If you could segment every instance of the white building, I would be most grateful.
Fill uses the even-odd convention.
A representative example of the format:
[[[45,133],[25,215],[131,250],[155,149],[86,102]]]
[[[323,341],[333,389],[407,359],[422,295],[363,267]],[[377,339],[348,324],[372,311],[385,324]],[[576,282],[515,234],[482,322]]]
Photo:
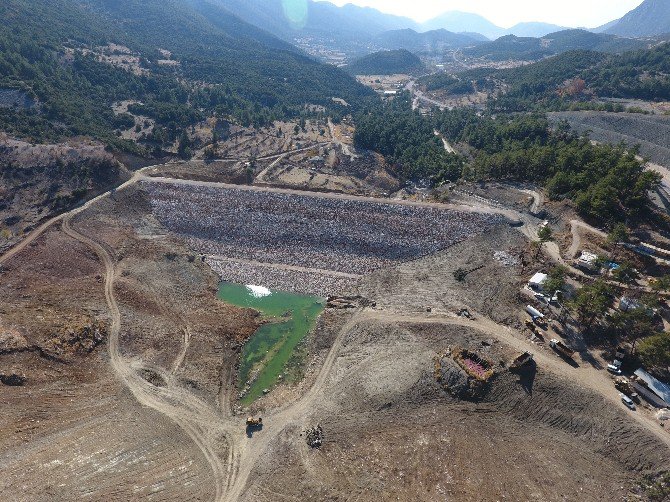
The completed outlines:
[[[548,275],[543,273],[538,272],[529,280],[528,285],[532,289],[538,291],[543,291],[543,284],[548,280]]]
[[[641,368],[635,372],[635,376],[640,380],[644,382],[649,389],[660,398],[667,404],[670,404],[670,386],[661,382],[655,378],[646,371]]]

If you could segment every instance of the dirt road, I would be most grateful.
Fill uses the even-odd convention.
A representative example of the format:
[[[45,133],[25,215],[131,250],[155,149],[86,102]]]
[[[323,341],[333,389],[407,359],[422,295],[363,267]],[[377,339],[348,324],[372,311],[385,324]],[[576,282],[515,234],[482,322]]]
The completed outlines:
[[[444,136],[436,129],[434,131],[434,135],[438,137],[442,140],[444,147],[447,152],[451,154],[456,154],[457,152],[456,151]]]
[[[420,101],[427,103],[430,105],[438,107],[441,110],[448,109],[450,110],[454,108],[444,103],[440,102],[428,97],[421,91],[416,88],[416,81],[410,81],[405,88],[407,90],[414,96],[413,109],[417,109]]]
[[[503,215],[511,219],[518,219],[519,215],[516,211],[479,204],[456,204],[394,199],[378,198],[328,192],[320,192],[272,187],[247,185],[238,185],[226,183],[190,180],[159,177],[150,177],[140,174],[141,182],[162,183],[187,186],[216,188],[236,190],[277,193],[307,197],[367,202],[379,204],[401,205],[419,207],[429,207],[471,212]]]
[[[579,220],[572,220],[570,221],[572,237],[572,244],[568,252],[568,258],[570,259],[575,258],[581,247],[581,240],[580,229],[586,230],[604,238],[608,236],[605,232]]]
[[[116,277],[114,261],[104,247],[92,239],[74,230],[71,225],[71,218],[79,212],[77,209],[63,218],[63,230],[67,235],[91,248],[99,257],[104,266],[105,272],[104,288],[111,319],[111,325],[109,333],[108,348],[111,365],[118,376],[133,394],[139,403],[155,410],[167,416],[180,426],[199,448],[212,468],[215,484],[215,501],[222,500],[224,483],[227,478],[226,466],[218,454],[213,448],[211,438],[207,432],[211,424],[216,424],[219,417],[218,412],[183,388],[176,387],[168,375],[161,375],[165,381],[173,384],[162,388],[156,387],[139,376],[139,370],[146,369],[136,364],[131,364],[121,356],[119,338],[121,330],[121,315],[114,291],[114,284]],[[153,371],[161,371],[156,368],[149,368]]]
[[[117,187],[101,194],[78,207],[70,211],[54,217],[45,222],[31,232],[18,244],[0,256],[0,265],[2,265],[17,255],[38,238],[47,230],[55,224],[69,217],[70,218],[92,206],[92,205],[116,192],[121,190],[139,181],[144,171],[158,166],[149,166],[136,172],[133,177],[124,183]]]
[[[238,263],[247,265],[251,265],[255,267],[261,267],[288,271],[310,273],[334,277],[338,278],[359,279],[363,276],[360,275],[324,269],[312,268],[276,263],[269,263],[251,260],[246,260],[235,258],[229,258],[224,256],[212,255],[208,255],[206,257],[215,261],[224,262]]]
[[[404,323],[433,323],[472,327],[520,352],[531,350],[541,367],[579,386],[590,390],[602,396],[613,406],[622,406],[608,376],[603,372],[584,364],[577,368],[573,368],[553,354],[537,348],[513,330],[481,316],[474,321],[455,316],[447,312],[419,313],[372,310],[357,311],[339,331],[310,389],[301,397],[264,416],[264,428],[249,439],[245,435],[243,418],[231,414],[231,404],[234,391],[234,374],[231,369],[222,379],[222,389],[219,399],[219,408],[210,405],[182,386],[172,374],[181,364],[189,347],[190,333],[185,331],[182,350],[178,355],[170,371],[143,365],[141,361],[127,359],[121,354],[120,337],[123,328],[121,311],[115,294],[116,262],[103,245],[73,227],[73,218],[109,193],[93,199],[81,207],[47,222],[19,246],[2,257],[1,263],[15,256],[55,222],[62,221],[63,231],[70,237],[87,246],[97,254],[104,268],[104,291],[111,318],[108,347],[110,362],[115,372],[141,405],[154,409],[177,423],[197,446],[211,467],[216,501],[236,501],[242,496],[250,476],[259,459],[275,439],[292,423],[301,426],[327,388],[347,335],[356,324],[365,322]],[[158,178],[149,178],[138,172],[134,177],[121,187],[142,181],[253,190],[271,191],[317,197],[347,198],[382,203],[434,206],[438,204],[407,201],[390,201],[361,197],[299,191]],[[640,413],[631,413],[630,417],[669,447],[670,438],[653,420]],[[161,387],[153,385],[140,376],[143,370],[153,370],[167,383]],[[470,206],[454,205],[438,205],[463,210],[464,206],[475,210],[510,214],[510,211],[481,206],[474,209]],[[225,449],[216,446],[224,440]]]

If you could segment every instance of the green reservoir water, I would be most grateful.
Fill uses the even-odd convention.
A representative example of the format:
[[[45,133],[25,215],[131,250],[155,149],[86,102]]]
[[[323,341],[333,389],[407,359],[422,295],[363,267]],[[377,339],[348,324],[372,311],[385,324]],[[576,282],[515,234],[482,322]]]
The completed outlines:
[[[262,287],[241,285],[223,282],[219,287],[218,298],[229,304],[241,307],[253,308],[269,318],[270,322],[260,327],[246,343],[242,352],[238,380],[242,391],[251,376],[257,373],[257,377],[240,401],[242,405],[246,406],[262,395],[264,389],[274,387],[280,374],[287,373],[289,363],[296,348],[303,339],[315,326],[316,320],[324,308],[322,299],[315,297],[270,290]]]

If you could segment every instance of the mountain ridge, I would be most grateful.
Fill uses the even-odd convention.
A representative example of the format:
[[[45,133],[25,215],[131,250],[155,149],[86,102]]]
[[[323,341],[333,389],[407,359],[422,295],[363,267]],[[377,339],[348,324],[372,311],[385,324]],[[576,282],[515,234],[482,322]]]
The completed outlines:
[[[434,53],[442,50],[457,49],[481,44],[483,41],[470,35],[462,33],[454,33],[443,29],[424,32],[418,32],[409,28],[404,29],[387,31],[382,33],[375,38],[375,42],[388,50],[405,49],[415,53],[428,52]]]
[[[670,33],[670,3],[665,0],[646,0],[636,8],[632,10],[625,15],[616,23],[605,30],[606,33],[622,36],[633,37],[641,37],[662,35]]]
[[[540,37],[550,33],[566,29],[565,27],[549,23],[539,22],[521,22],[516,24],[510,28],[503,28],[493,23],[483,16],[478,14],[460,11],[447,11],[427,21],[420,26],[424,30],[445,29],[456,33],[469,32],[479,33],[492,40],[508,35],[514,35],[518,37]]]
[[[580,29],[570,29],[548,34],[542,38],[530,37],[519,37],[512,35],[507,35],[494,41],[482,44],[472,48],[465,49],[464,53],[468,56],[485,58],[498,61],[510,59],[527,60],[532,61],[574,50],[587,50],[608,53],[619,53],[643,48],[648,45],[645,41],[626,38],[608,34],[600,34]]]
[[[372,37],[385,31],[407,28],[418,28],[418,24],[411,19],[384,13],[372,8],[349,4],[339,7],[329,2],[317,2],[310,0],[306,2],[304,11],[296,11],[294,14],[298,21],[291,21],[291,12],[286,8],[281,0],[214,0],[215,2],[247,22],[263,29],[286,40],[290,40],[299,35],[316,35],[330,37],[334,35],[343,38],[358,37],[363,38]]]

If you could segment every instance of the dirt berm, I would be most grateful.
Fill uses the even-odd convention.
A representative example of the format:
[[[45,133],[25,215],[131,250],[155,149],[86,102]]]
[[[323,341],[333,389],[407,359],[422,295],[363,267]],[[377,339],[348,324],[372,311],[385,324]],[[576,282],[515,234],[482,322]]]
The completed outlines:
[[[289,426],[273,443],[254,470],[244,497],[245,501],[298,500],[398,500],[409,501],[466,500],[494,501],[499,500],[623,500],[644,472],[667,468],[670,458],[668,450],[636,426],[618,408],[537,366],[519,377],[499,365],[499,361],[511,361],[516,353],[470,328],[437,324],[409,324],[371,320],[360,323],[349,333],[318,406],[308,411],[302,422]],[[496,372],[486,393],[477,401],[464,401],[451,397],[434,379],[434,357],[455,344],[481,353],[496,363]],[[322,425],[325,440],[320,450],[310,449],[300,433],[316,422]]]

